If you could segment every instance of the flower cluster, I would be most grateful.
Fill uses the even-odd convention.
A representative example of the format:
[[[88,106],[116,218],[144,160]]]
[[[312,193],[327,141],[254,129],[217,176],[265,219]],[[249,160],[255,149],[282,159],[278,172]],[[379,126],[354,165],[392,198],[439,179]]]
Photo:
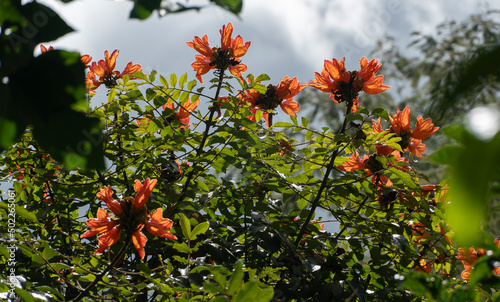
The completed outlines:
[[[374,76],[379,70],[382,64],[378,64],[378,60],[372,59],[369,63],[365,56],[360,61],[360,70],[351,71],[347,71],[345,67],[345,57],[340,62],[336,59],[324,61],[324,67],[321,73],[315,73],[315,79],[310,82],[309,85],[324,92],[330,93],[330,98],[337,103],[345,102],[347,106],[351,108],[352,112],[357,112],[359,105],[358,95],[360,91],[370,94],[377,94],[391,88],[383,84],[383,75]]]
[[[117,81],[125,75],[131,75],[134,73],[143,70],[139,64],[134,64],[131,62],[128,63],[125,68],[122,72],[115,70],[116,61],[119,51],[115,50],[110,56],[108,51],[106,50],[104,54],[106,58],[97,62],[93,62],[89,68],[90,70],[87,74],[87,85],[90,93],[95,93],[95,90],[103,83],[107,88],[111,88],[117,85]]]
[[[244,101],[250,104],[251,110],[254,114],[249,118],[255,122],[255,112],[260,109],[263,113],[263,117],[266,121],[268,126],[270,126],[270,121],[274,110],[279,106],[287,114],[294,116],[299,109],[299,104],[293,100],[293,97],[305,88],[307,84],[300,85],[300,83],[296,77],[292,79],[287,76],[282,79],[280,83],[276,86],[269,84],[265,93],[263,94],[254,89],[250,89],[246,90],[246,94],[243,98]]]
[[[201,54],[195,56],[195,61],[191,64],[195,72],[196,70],[196,76],[201,83],[203,83],[202,76],[207,73],[212,69],[217,69],[217,72],[221,73],[226,70],[229,70],[235,77],[242,78],[241,73],[247,71],[247,66],[241,62],[240,58],[245,55],[251,43],[250,41],[245,43],[239,34],[236,38],[232,38],[233,26],[230,22],[229,24],[220,30],[221,38],[221,47],[209,47],[207,34],[200,38],[197,35],[192,42],[187,42],[187,45],[199,52]]]
[[[146,236],[140,231],[145,227],[148,232],[158,237],[177,240],[176,236],[167,231],[172,228],[173,222],[169,219],[164,218],[161,207],[151,213],[147,210],[146,203],[156,184],[156,180],[146,179],[143,185],[139,180],[136,180],[134,188],[136,192],[135,198],[131,197],[127,197],[118,201],[112,197],[113,192],[109,186],[102,189],[97,193],[97,197],[101,199],[114,214],[109,216],[107,211],[101,208],[98,209],[97,215],[97,219],[91,219],[87,220],[87,225],[92,229],[80,236],[84,238],[90,237],[99,234],[103,234],[98,237],[99,247],[94,254],[99,254],[118,242],[122,231],[130,237],[141,259],[145,256],[144,247],[147,241]]]
[[[386,177],[378,173],[384,169],[383,164],[376,157],[387,157],[392,156],[395,163],[402,162],[408,164],[408,160],[401,156],[399,152],[389,147],[382,144],[377,144],[376,147],[377,153],[370,155],[364,154],[362,160],[357,152],[353,153],[351,157],[341,165],[337,167],[339,170],[348,172],[353,171],[362,170],[366,171],[367,176],[373,175],[372,179],[373,183],[377,183],[376,178],[387,186],[391,186],[392,182]],[[409,171],[409,168],[405,166],[400,166],[394,165],[389,162],[388,167],[394,166],[398,169],[407,172]]]
[[[402,112],[398,109],[397,113],[389,117],[391,124],[390,129],[386,130],[389,133],[394,133],[402,139],[398,142],[403,151],[410,151],[411,154],[417,157],[422,157],[427,150],[426,145],[422,143],[422,140],[428,138],[439,130],[439,127],[435,127],[430,118],[423,120],[422,116],[418,116],[416,124],[414,128],[410,127],[410,108],[407,106]],[[373,120],[373,131],[376,133],[384,132],[381,126],[380,118],[377,120]]]
[[[470,249],[459,248],[458,251],[457,259],[461,261],[464,266],[464,270],[461,274],[461,277],[466,280],[470,279],[470,273],[473,269],[473,264],[477,261],[479,257],[486,255],[486,250],[480,248],[476,249],[473,247],[468,248]],[[500,266],[498,266],[493,269],[493,273],[496,275],[500,275]],[[495,239],[495,243],[500,250],[500,239]]]

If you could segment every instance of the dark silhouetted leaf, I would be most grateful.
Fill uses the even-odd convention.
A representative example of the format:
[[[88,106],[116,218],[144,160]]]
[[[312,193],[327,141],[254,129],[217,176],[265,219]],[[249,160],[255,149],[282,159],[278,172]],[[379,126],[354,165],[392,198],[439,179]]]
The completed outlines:
[[[233,13],[237,15],[241,12],[242,8],[243,2],[242,0],[209,0],[212,2]]]
[[[134,0],[134,6],[130,14],[130,18],[139,19],[143,20],[146,19],[152,14],[153,10],[158,10],[161,4],[161,0]]]

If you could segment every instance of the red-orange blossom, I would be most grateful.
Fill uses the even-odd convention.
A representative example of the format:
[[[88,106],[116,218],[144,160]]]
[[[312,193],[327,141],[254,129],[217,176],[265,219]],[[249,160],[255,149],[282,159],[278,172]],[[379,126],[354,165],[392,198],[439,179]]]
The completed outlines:
[[[143,185],[139,180],[136,180],[134,188],[136,192],[135,198],[127,197],[118,201],[112,197],[113,192],[109,185],[97,193],[97,197],[101,199],[115,215],[109,216],[107,211],[101,208],[98,209],[97,215],[97,219],[87,219],[87,225],[92,229],[80,236],[85,238],[100,234],[98,238],[99,247],[94,254],[99,254],[118,242],[122,231],[126,233],[127,236],[131,236],[131,240],[139,255],[143,259],[145,255],[144,247],[147,241],[146,236],[140,231],[145,227],[147,231],[156,236],[176,240],[177,238],[167,230],[172,228],[173,222],[169,219],[163,218],[162,208],[159,208],[152,213],[150,213],[145,205],[156,184],[156,179],[146,179]]]
[[[207,34],[200,38],[197,35],[192,42],[186,42],[186,44],[197,51],[202,55],[196,55],[195,58],[196,61],[191,64],[199,81],[203,83],[202,76],[212,69],[218,68],[219,72],[228,69],[235,77],[242,78],[241,72],[245,72],[247,68],[246,64],[241,63],[240,58],[245,55],[251,43],[252,42],[245,42],[239,35],[235,38],[231,37],[233,31],[233,27],[231,23],[228,23],[227,27],[225,26],[220,30],[221,38],[221,47],[209,47]]]
[[[373,59],[369,62],[364,56],[360,61],[360,70],[351,71],[347,71],[345,67],[345,57],[340,62],[336,59],[328,60],[324,60],[324,67],[321,73],[315,73],[315,79],[310,82],[309,85],[324,92],[330,93],[330,98],[338,103],[344,101],[350,106],[353,112],[358,111],[359,103],[358,94],[361,90],[369,94],[377,94],[391,88],[383,84],[383,75],[375,75],[381,67],[377,60]]]

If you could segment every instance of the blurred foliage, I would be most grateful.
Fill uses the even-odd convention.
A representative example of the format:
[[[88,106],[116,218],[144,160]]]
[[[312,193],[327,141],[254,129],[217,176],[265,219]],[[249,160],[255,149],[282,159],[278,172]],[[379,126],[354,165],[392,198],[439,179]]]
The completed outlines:
[[[4,151],[20,139],[26,129],[32,132],[41,147],[50,152],[55,159],[65,163],[68,167],[104,168],[103,150],[102,143],[91,140],[88,136],[97,134],[103,131],[99,119],[90,117],[85,114],[87,103],[84,84],[85,76],[85,66],[80,60],[80,56],[77,52],[55,51],[43,54],[37,57],[33,56],[34,49],[41,43],[53,40],[73,31],[54,11],[45,5],[33,2],[22,5],[20,1],[2,1],[0,43],[0,96],[0,131],[2,135],[0,139],[0,151]],[[60,127],[62,121],[67,121],[67,126]]]
[[[412,104],[440,125],[444,125],[460,120],[463,115],[475,106],[497,102],[499,89],[498,74],[498,66],[500,51],[500,23],[498,19],[500,12],[495,10],[488,10],[483,13],[472,15],[462,22],[448,21],[439,25],[434,34],[422,34],[418,32],[413,32],[414,41],[410,44],[410,48],[402,50],[396,45],[396,41],[391,36],[378,42],[373,56],[383,62],[382,72],[394,82],[391,94],[396,102],[401,108],[408,104]],[[416,50],[417,54],[411,57],[410,54]]]

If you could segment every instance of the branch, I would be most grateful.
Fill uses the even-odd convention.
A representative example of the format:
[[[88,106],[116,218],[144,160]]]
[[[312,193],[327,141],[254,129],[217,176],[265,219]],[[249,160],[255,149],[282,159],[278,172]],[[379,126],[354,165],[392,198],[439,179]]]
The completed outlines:
[[[327,166],[326,171],[319,189],[313,202],[312,203],[311,208],[302,227],[299,232],[296,240],[294,245],[298,246],[306,230],[308,225],[311,220],[314,213],[318,205],[321,198],[323,192],[326,187],[329,176],[331,172],[334,167],[335,160],[339,153],[338,149],[331,154],[330,161]],[[339,134],[343,134],[345,132],[347,124],[347,116],[351,111],[351,107],[347,106],[346,112],[344,120],[342,127],[339,132]]]
[[[75,298],[74,302],[78,301],[82,299],[89,294],[90,289],[96,285],[108,271],[112,269],[115,265],[121,258],[125,252],[128,246],[131,242],[132,237],[129,233],[125,242],[118,253],[109,265],[103,271],[100,275],[96,276],[96,279],[82,292]]]

